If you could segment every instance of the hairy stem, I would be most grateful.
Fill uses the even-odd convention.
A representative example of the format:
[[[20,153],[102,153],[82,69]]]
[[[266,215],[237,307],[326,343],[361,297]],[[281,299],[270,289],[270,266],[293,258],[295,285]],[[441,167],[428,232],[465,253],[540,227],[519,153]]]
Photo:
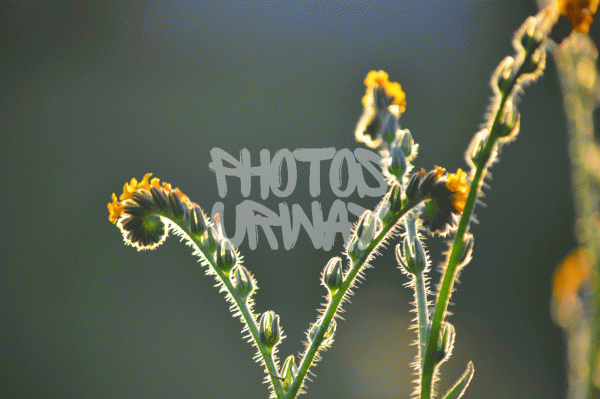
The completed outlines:
[[[454,283],[456,279],[463,249],[465,234],[467,233],[480,187],[487,170],[493,160],[493,155],[496,150],[497,142],[503,133],[502,115],[506,112],[507,104],[510,98],[512,106],[512,97],[515,87],[519,85],[518,79],[526,73],[524,66],[531,58],[532,53],[537,47],[532,40],[528,40],[524,47],[520,48],[525,52],[516,59],[506,85],[500,91],[500,96],[486,142],[478,157],[476,170],[472,180],[468,197],[458,227],[439,290],[428,339],[427,349],[423,365],[421,380],[421,399],[431,399],[435,369],[437,365],[435,360],[441,328],[445,318]],[[528,20],[517,33],[515,41],[520,46],[521,35],[525,34],[524,29]],[[493,86],[498,83],[492,82]],[[515,64],[520,61],[520,65]],[[543,68],[542,64],[540,72]]]
[[[360,270],[374,253],[386,237],[393,229],[401,218],[414,207],[417,203],[408,204],[395,215],[391,219],[377,236],[373,239],[371,243],[361,255],[354,263],[349,271],[341,288],[335,294],[330,301],[324,314],[319,329],[304,355],[298,368],[298,373],[285,398],[294,398],[297,394],[309,369],[310,368],[322,342],[323,338],[341,303],[344,297],[353,283]]]
[[[426,350],[429,332],[429,315],[427,305],[427,295],[424,272],[428,269],[427,268],[413,275],[415,294],[415,299],[417,310],[418,327],[419,349],[420,369],[423,370],[424,358]],[[405,217],[405,223],[409,243],[410,242],[417,237],[416,224],[416,219],[412,213]]]
[[[195,244],[196,248],[208,262],[235,302],[237,308],[244,319],[255,345],[258,349],[261,355],[268,372],[275,394],[278,399],[283,399],[285,395],[280,379],[276,377],[280,374],[279,373],[271,352],[266,347],[259,339],[258,325],[251,311],[247,305],[246,300],[238,295],[231,281],[216,264],[211,253],[207,251],[198,239],[192,235],[187,233],[185,226],[177,224],[190,240]]]
[[[435,356],[438,345],[438,341],[441,327],[445,317],[450,296],[453,289],[453,285],[456,278],[457,268],[463,247],[464,235],[467,231],[470,219],[474,206],[478,188],[483,174],[484,166],[479,166],[476,171],[459,225],[439,292],[428,339],[427,348],[423,365],[421,380],[421,399],[429,399],[431,394],[435,364]],[[494,140],[490,140],[484,150],[491,151]]]

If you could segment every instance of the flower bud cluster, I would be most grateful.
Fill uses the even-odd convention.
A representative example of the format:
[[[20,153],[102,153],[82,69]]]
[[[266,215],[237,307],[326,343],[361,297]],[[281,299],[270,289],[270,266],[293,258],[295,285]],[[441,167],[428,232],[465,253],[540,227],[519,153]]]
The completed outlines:
[[[217,228],[210,223],[201,209],[197,204],[190,202],[189,198],[177,188],[173,189],[168,183],[159,184],[159,180],[155,178],[149,181],[151,174],[146,174],[140,183],[134,178],[124,186],[123,192],[118,201],[115,194],[111,195],[113,200],[108,206],[110,221],[117,224],[123,234],[125,241],[139,250],[154,249],[165,240],[168,229],[161,217],[168,218],[184,230],[200,244],[206,252],[212,254],[212,260],[218,269],[222,271],[225,276],[231,278],[231,282],[237,293],[241,298],[247,301],[255,289],[255,282],[247,269],[240,264],[238,253],[229,239],[225,238]]]
[[[389,81],[389,75],[384,71],[370,71],[365,78],[364,82],[367,87],[366,92],[362,100],[364,108],[364,112],[357,125],[355,134],[358,141],[364,143],[371,148],[378,148],[383,142],[389,146],[398,136],[399,123],[398,120],[402,112],[404,112],[406,105],[406,96],[399,83]]]
[[[201,208],[177,188],[173,189],[169,183],[160,183],[159,178],[153,178],[150,182],[151,172],[138,182],[134,177],[129,183],[125,183],[123,191],[118,200],[116,194],[112,194],[112,202],[108,204],[109,220],[117,225],[122,232],[126,243],[135,247],[139,250],[154,249],[164,241],[168,232],[168,228],[162,218],[167,218],[200,242],[204,249],[211,253],[219,249],[215,255],[214,261],[228,275],[237,262],[237,255],[234,248],[228,240],[223,238],[219,231],[209,223]]]
[[[456,227],[456,218],[463,211],[469,191],[469,187],[466,173],[459,168],[455,174],[448,174],[444,168],[435,166],[435,169],[427,173],[423,170],[412,175],[407,186],[406,193],[406,199],[408,203],[412,203],[427,200],[422,207],[419,216],[422,222],[422,226],[426,228],[432,235],[436,233],[441,235],[445,235]]]

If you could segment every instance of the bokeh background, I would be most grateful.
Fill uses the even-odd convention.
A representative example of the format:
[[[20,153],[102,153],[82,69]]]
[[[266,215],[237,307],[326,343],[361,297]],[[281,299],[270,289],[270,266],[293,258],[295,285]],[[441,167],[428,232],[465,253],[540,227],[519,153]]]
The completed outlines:
[[[482,122],[490,97],[489,76],[504,56],[512,54],[511,35],[528,16],[537,12],[535,1],[273,1],[250,2],[2,2],[0,9],[1,75],[0,118],[3,184],[1,274],[2,326],[0,372],[2,398],[211,398],[268,397],[263,371],[252,359],[254,351],[240,336],[241,323],[228,315],[228,306],[184,244],[174,237],[154,252],[138,252],[124,245],[119,231],[108,220],[107,204],[124,182],[149,172],[179,188],[209,211],[217,200],[225,203],[225,230],[234,230],[234,208],[242,199],[237,182],[231,178],[227,198],[218,198],[215,174],[209,170],[210,150],[216,146],[236,156],[243,147],[249,149],[257,165],[260,149],[358,148],[352,133],[360,115],[365,73],[382,68],[403,85],[409,103],[401,121],[421,146],[416,167],[464,168],[463,151]],[[486,208],[477,208],[474,259],[462,274],[451,308],[457,333],[454,355],[442,368],[441,391],[445,391],[473,359],[476,372],[466,398],[562,398],[566,390],[562,333],[551,321],[549,309],[551,275],[556,265],[574,247],[573,210],[565,123],[555,65],[550,59],[545,76],[527,89],[520,105],[522,130],[516,142],[504,148],[486,194]],[[391,248],[376,260],[345,310],[333,347],[325,353],[307,390],[311,398],[406,398],[412,392],[410,363],[416,354],[411,308],[412,292],[397,268]],[[332,251],[315,250],[304,231],[294,249],[271,251],[261,231],[257,250],[250,250],[245,240],[240,249],[259,284],[256,311],[276,310],[287,336],[280,346],[281,357],[301,351],[304,334],[325,294],[318,277],[327,260],[343,250],[339,236]],[[299,164],[299,185],[285,203],[299,203],[310,216],[310,198],[305,184],[309,169]],[[440,238],[427,240],[436,267],[447,245]],[[277,211],[278,198],[260,199],[259,180],[254,179],[251,198]],[[325,179],[320,201],[326,214],[335,198]],[[345,199],[372,208],[378,199],[353,196]]]

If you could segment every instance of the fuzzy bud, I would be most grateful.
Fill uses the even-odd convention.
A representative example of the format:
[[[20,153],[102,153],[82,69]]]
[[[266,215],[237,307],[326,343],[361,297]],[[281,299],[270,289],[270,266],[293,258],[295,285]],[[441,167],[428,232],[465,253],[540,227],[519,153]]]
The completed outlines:
[[[389,197],[390,209],[391,212],[396,213],[400,211],[402,207],[402,193],[400,185],[396,183],[393,186]]]
[[[349,257],[354,263],[358,258],[359,256],[361,251],[358,247],[358,238],[354,235],[352,235],[349,242],[348,243],[347,248],[347,252],[349,256]]]
[[[207,234],[203,235],[201,241],[202,245],[210,252],[216,251],[215,250],[217,245],[218,233],[214,226],[212,226],[207,230]]]
[[[342,268],[342,259],[338,257],[333,257],[328,263],[325,268],[323,275],[323,282],[329,289],[332,295],[341,287],[344,281],[344,276]]]
[[[488,130],[484,129],[476,134],[473,138],[469,146],[467,153],[468,158],[473,164],[475,166],[485,165],[489,159],[489,153],[487,157],[483,157],[483,151],[487,143],[488,135]]]
[[[328,346],[333,342],[333,339],[337,326],[336,320],[332,320],[329,325],[325,334],[324,333],[323,339],[319,347],[321,349]],[[310,342],[313,342],[315,339],[320,327],[320,322],[313,325],[310,330],[308,336]]]
[[[363,214],[359,222],[358,228],[356,233],[358,238],[358,248],[361,250],[365,250],[370,245],[376,234],[381,227],[381,220],[374,215],[370,210],[366,210]]]
[[[282,369],[282,383],[284,390],[288,390],[292,384],[297,375],[297,368],[295,362],[294,355],[290,355],[284,362]]]
[[[391,163],[388,169],[389,173],[394,176],[399,180],[397,181],[402,181],[402,176],[406,173],[407,169],[407,161],[405,155],[403,151],[400,146],[396,146],[392,148],[391,155]]]
[[[392,114],[388,114],[382,130],[382,137],[385,143],[386,142],[389,146],[394,140],[396,136],[396,132],[398,129],[398,121],[396,117]]]
[[[427,257],[424,249],[419,239],[415,238],[410,242],[407,235],[403,240],[402,251],[399,243],[396,248],[396,255],[398,263],[410,274],[417,274],[423,272],[427,265]]]
[[[406,129],[405,131],[404,129],[404,134],[400,143],[400,147],[406,157],[406,158],[410,158],[413,154],[414,148],[414,141],[412,135],[408,129]]]
[[[190,215],[190,229],[193,234],[198,235],[202,235],[206,231],[207,231],[209,227],[203,212],[199,206],[195,205],[192,209]]]
[[[447,360],[450,356],[454,345],[455,339],[455,330],[453,325],[448,322],[444,322],[440,334],[440,339],[438,342],[438,348],[436,358],[438,364],[442,362]]]
[[[381,220],[382,224],[382,225],[386,225],[387,223],[390,219],[392,215],[390,211],[391,209],[391,205],[390,201],[385,198],[384,198],[380,204],[377,209],[377,217]]]
[[[513,78],[514,59],[511,57],[507,57],[502,61],[498,67],[496,74],[497,79],[496,83],[500,93],[504,93],[508,89],[512,89],[511,81]]]
[[[512,101],[508,101],[505,105],[504,109],[499,119],[500,124],[500,128],[497,137],[506,137],[514,134],[519,128],[520,116],[518,111],[516,107]]]
[[[253,280],[250,275],[248,270],[244,266],[240,265],[236,267],[232,277],[234,287],[239,295],[246,300],[251,295],[255,288]]]
[[[229,239],[224,238],[219,241],[217,245],[216,256],[216,262],[218,267],[228,276],[230,272],[237,262],[237,254],[233,245]]]
[[[266,311],[261,317],[259,324],[259,338],[262,343],[270,350],[277,344],[280,338],[279,316],[272,311]]]
[[[171,192],[168,198],[169,200],[169,207],[175,219],[176,218],[181,218],[183,217],[185,213],[184,206],[180,198],[179,199],[179,195],[174,192]]]
[[[543,42],[544,35],[541,29],[538,24],[533,23],[524,31],[521,37],[521,43],[522,47],[530,52],[533,52],[539,48]]]

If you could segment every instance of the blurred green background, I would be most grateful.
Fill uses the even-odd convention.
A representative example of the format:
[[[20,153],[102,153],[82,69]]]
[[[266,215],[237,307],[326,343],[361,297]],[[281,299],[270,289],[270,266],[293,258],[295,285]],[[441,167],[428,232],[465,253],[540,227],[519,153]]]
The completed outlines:
[[[0,9],[1,72],[0,123],[2,134],[3,225],[1,282],[2,322],[0,382],[2,398],[207,398],[268,397],[263,371],[252,359],[254,351],[240,336],[241,323],[228,315],[228,306],[184,244],[174,237],[154,252],[138,252],[124,245],[119,231],[108,220],[107,204],[112,192],[120,193],[124,182],[149,172],[179,188],[209,212],[216,201],[224,201],[226,229],[232,235],[235,206],[243,200],[237,182],[231,178],[227,198],[218,198],[215,174],[209,170],[210,150],[216,146],[236,156],[243,147],[249,149],[257,165],[260,149],[358,148],[352,134],[360,116],[365,74],[372,69],[384,69],[403,86],[409,104],[400,121],[421,145],[416,167],[466,168],[462,153],[481,124],[490,99],[489,76],[504,56],[512,54],[511,35],[538,8],[533,1],[264,1],[258,2],[2,2]],[[554,63],[550,60],[544,77],[526,90],[521,106],[521,132],[517,141],[504,148],[485,197],[487,208],[476,208],[474,261],[463,271],[451,309],[457,334],[454,356],[442,368],[441,391],[445,391],[473,359],[476,372],[466,398],[562,398],[566,390],[562,333],[551,321],[549,311],[551,273],[574,245],[573,210],[565,122]],[[411,363],[415,354],[411,290],[396,266],[391,246],[376,260],[345,309],[334,344],[314,370],[317,376],[308,386],[308,398],[407,398],[413,389]],[[343,250],[339,236],[332,251],[315,250],[304,231],[294,249],[271,251],[261,231],[257,250],[249,250],[246,240],[240,248],[260,287],[256,295],[256,311],[276,310],[287,336],[280,346],[281,357],[301,351],[305,331],[314,319],[325,292],[318,279],[327,260]],[[309,169],[300,165],[297,189],[285,202],[300,204],[309,215],[311,198],[305,185]],[[427,240],[436,267],[443,260],[444,240]],[[326,214],[335,198],[325,179],[320,201]],[[261,200],[257,178],[250,198],[276,210],[280,199]],[[344,200],[372,208],[378,200],[354,195]]]

